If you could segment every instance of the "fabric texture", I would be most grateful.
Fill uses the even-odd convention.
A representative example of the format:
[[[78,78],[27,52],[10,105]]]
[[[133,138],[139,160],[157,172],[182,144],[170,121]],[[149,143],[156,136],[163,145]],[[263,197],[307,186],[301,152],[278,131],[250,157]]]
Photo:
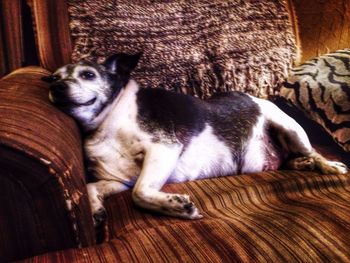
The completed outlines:
[[[194,201],[203,213],[204,218],[199,220],[183,220],[157,215],[135,208],[131,200],[131,192],[127,191],[111,197],[107,200],[108,222],[110,229],[110,241],[94,247],[57,252],[35,257],[24,262],[226,262],[350,262],[349,237],[350,226],[349,185],[349,175],[322,175],[311,172],[279,171],[211,179],[178,184],[167,185],[164,190],[168,192],[190,194]]]
[[[297,67],[292,69],[289,78],[281,90],[281,96],[285,98],[294,105],[302,110],[311,118],[323,126],[326,130],[344,150],[350,152],[350,48],[333,52],[316,58],[306,62]]]
[[[47,84],[39,79],[49,73],[40,67],[28,67],[16,71],[0,80],[0,200],[2,207],[0,214],[0,263],[54,250],[74,247],[91,245],[95,244],[95,238],[90,209],[86,191],[80,136],[79,131],[73,120],[61,112],[49,102]]]
[[[278,93],[280,84],[285,78],[295,58],[296,50],[292,30],[284,0],[252,1],[165,1],[121,1],[107,0],[101,5],[100,1],[67,0],[73,46],[72,61],[76,62],[81,59],[102,61],[108,55],[121,52],[130,53],[143,52],[143,56],[133,76],[142,86],[155,88],[159,87],[190,94],[203,98],[209,96],[216,91],[240,90],[264,98]]]

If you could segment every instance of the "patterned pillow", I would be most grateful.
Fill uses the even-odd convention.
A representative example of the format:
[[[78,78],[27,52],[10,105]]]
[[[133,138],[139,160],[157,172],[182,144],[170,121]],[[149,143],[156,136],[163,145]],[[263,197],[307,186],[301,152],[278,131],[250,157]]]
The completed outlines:
[[[291,70],[290,76],[284,86],[281,90],[281,95],[293,104],[304,111],[309,117],[323,126],[327,131],[337,142],[341,146],[347,151],[350,151],[350,49],[344,49],[327,54],[308,61],[297,67]]]

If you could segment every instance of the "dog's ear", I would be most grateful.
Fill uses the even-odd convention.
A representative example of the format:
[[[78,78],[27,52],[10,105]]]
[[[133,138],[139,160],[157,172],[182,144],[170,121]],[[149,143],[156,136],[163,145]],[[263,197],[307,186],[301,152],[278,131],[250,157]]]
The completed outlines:
[[[135,69],[141,56],[142,56],[142,52],[131,55],[130,55],[123,53],[115,54],[108,57],[103,64],[109,72],[113,74],[117,74],[123,76],[129,76],[131,72]]]
[[[48,76],[44,76],[40,79],[45,82],[50,83],[57,81],[59,78],[59,77],[54,75],[50,75]]]

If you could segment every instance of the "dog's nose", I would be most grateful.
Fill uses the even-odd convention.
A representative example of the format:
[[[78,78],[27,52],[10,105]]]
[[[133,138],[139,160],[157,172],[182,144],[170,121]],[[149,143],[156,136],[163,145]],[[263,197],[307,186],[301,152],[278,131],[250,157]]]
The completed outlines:
[[[66,83],[62,82],[58,82],[50,86],[51,91],[56,94],[61,94],[65,92],[68,88],[68,85]]]

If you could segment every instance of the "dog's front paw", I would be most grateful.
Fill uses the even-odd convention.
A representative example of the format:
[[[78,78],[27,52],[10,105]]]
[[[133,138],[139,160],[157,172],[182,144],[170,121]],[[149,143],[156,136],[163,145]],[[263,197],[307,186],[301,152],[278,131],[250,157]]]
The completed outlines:
[[[186,212],[185,214],[186,214],[184,218],[191,219],[199,219],[203,218],[203,215],[201,215],[198,209],[193,202],[191,202],[185,205],[184,204],[184,208]]]
[[[188,195],[183,195],[173,194],[168,197],[168,201],[169,205],[166,210],[167,210],[168,214],[176,217],[180,217],[186,219],[199,219],[203,217],[200,213],[198,209],[195,205],[190,199]]]
[[[107,217],[106,209],[103,207],[101,207],[94,211],[93,212],[93,221],[94,227],[97,227],[101,225],[106,221]]]
[[[320,171],[324,174],[345,174],[349,171],[347,166],[344,164],[340,162],[332,161],[327,161],[321,162],[319,166]]]
[[[92,213],[92,217],[95,228],[96,227],[100,226],[106,219],[107,218],[107,214],[105,209],[103,205],[102,199],[94,183],[91,183],[87,185],[87,190],[91,208]]]

